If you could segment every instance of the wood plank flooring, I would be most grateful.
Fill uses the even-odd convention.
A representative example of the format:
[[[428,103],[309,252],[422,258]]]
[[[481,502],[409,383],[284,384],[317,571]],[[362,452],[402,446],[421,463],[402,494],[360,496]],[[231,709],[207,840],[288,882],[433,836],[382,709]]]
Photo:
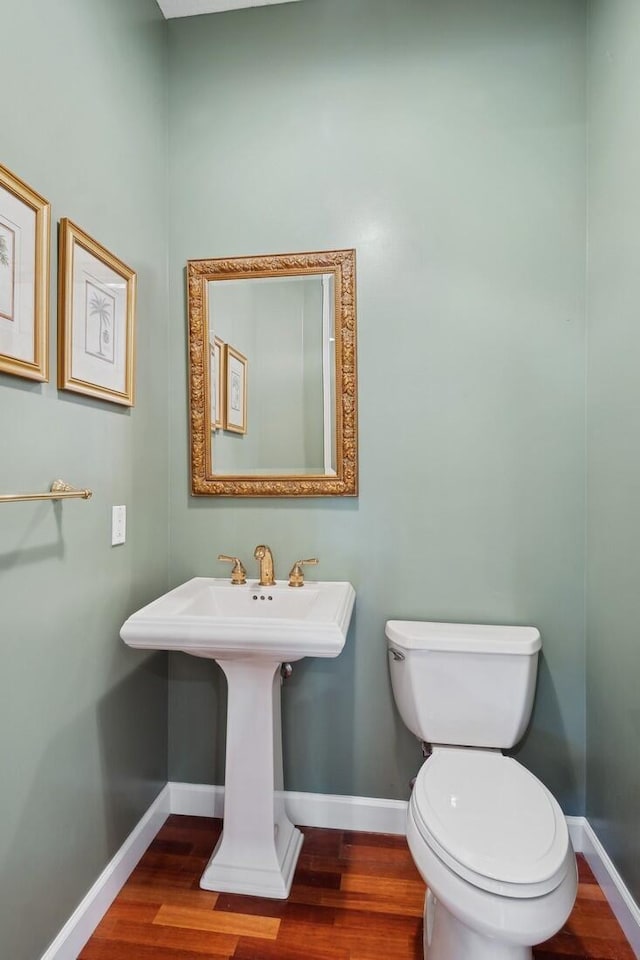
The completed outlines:
[[[81,953],[79,960],[302,960],[422,960],[422,914],[425,889],[403,837],[301,827],[306,835],[289,900],[281,901],[202,891],[197,884],[221,830],[221,820],[171,815]],[[552,940],[534,949],[535,960],[636,960],[585,860],[579,857],[580,884],[576,906],[565,928]]]

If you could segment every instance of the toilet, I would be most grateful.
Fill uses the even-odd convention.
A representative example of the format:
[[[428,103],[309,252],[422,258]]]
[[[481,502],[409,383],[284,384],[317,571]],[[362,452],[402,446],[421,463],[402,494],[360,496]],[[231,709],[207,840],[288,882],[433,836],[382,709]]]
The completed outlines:
[[[565,819],[555,798],[538,779],[515,760],[501,753],[521,740],[531,715],[541,639],[537,628],[390,620],[386,625],[389,666],[395,702],[406,726],[433,749],[416,778],[407,813],[407,841],[417,868],[428,887],[424,915],[424,960],[532,960],[532,947],[557,933],[571,913],[577,890],[577,869]]]

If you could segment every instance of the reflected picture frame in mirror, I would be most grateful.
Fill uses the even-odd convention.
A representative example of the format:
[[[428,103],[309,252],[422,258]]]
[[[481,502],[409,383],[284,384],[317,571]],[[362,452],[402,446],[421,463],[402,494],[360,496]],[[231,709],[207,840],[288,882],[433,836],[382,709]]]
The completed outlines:
[[[226,431],[242,434],[247,434],[247,388],[248,362],[246,357],[228,343],[224,347],[224,398],[223,403],[224,417],[223,426]]]
[[[317,252],[192,260],[187,263],[189,355],[190,442],[191,450],[191,493],[197,496],[287,497],[356,496],[358,491],[356,297],[355,282],[355,249]],[[317,278],[324,292],[330,291],[331,335],[322,359],[324,383],[330,383],[330,392],[325,388],[324,419],[324,469],[282,470],[275,468],[263,472],[229,468],[220,455],[225,442],[239,450],[249,441],[247,436],[220,430],[219,424],[229,423],[224,406],[229,400],[223,374],[222,409],[212,423],[216,402],[210,402],[217,385],[212,382],[211,343],[220,340],[218,324],[210,319],[215,312],[215,291],[227,291],[238,284],[228,284],[223,288],[215,285],[227,281],[264,281],[275,277],[287,283],[292,278]],[[257,431],[261,404],[249,400],[249,433]],[[264,353],[258,352],[252,365],[255,373],[249,379],[254,388],[264,361]],[[223,331],[222,340],[230,339],[236,349],[244,345]],[[291,430],[286,416],[280,416],[282,432]],[[278,338],[274,335],[274,351],[278,350]],[[248,289],[240,285],[244,295]],[[246,415],[246,395],[243,400]]]

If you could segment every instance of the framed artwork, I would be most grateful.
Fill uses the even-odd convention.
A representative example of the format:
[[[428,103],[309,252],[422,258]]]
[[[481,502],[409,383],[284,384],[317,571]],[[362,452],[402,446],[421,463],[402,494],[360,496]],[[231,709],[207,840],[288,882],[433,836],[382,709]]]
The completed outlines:
[[[48,335],[50,250],[50,204],[6,168],[0,165],[0,371],[40,381],[47,381],[49,377]]]
[[[224,430],[246,435],[247,429],[247,382],[248,362],[245,356],[228,344],[224,344],[225,389],[224,424]]]
[[[223,424],[222,412],[223,408],[223,374],[224,372],[222,360],[224,348],[224,343],[220,338],[214,337],[213,341],[209,343],[210,349],[210,394],[211,408],[210,415],[212,431],[218,429],[222,428]]]
[[[65,217],[60,222],[59,249],[59,306],[58,315],[59,333],[58,384],[59,388],[129,406],[134,404],[135,316],[136,273]]]

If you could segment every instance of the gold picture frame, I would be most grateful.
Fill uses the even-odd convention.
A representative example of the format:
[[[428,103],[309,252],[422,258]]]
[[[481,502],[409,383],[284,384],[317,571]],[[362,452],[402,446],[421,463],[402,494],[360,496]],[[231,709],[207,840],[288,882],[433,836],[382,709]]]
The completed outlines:
[[[211,431],[223,428],[224,371],[224,343],[219,337],[215,336],[210,344],[210,367],[209,372],[210,382],[211,414],[210,412]]]
[[[50,203],[4,166],[0,165],[0,371],[45,383],[49,378],[49,335],[50,239]]]
[[[59,327],[58,388],[133,407],[135,392],[135,318],[136,272],[67,218],[62,218],[59,231],[58,322]]]
[[[224,419],[223,426],[224,430],[243,435],[247,433],[247,389],[248,361],[246,357],[231,345],[224,344],[224,392],[223,413]]]
[[[187,265],[188,332],[189,344],[189,403],[191,470],[191,493],[195,496],[252,497],[337,497],[358,495],[357,336],[356,307],[356,253],[354,249],[189,260]],[[333,377],[335,384],[333,401],[329,409],[329,424],[333,437],[333,461],[328,469],[305,473],[295,469],[272,473],[241,470],[230,472],[219,469],[215,448],[224,441],[224,436],[214,438],[211,422],[209,342],[214,328],[226,340],[211,312],[214,286],[231,281],[252,281],[273,278],[320,277],[329,276],[333,294],[334,332],[328,344],[327,380]],[[255,383],[252,383],[251,409],[255,409]]]

